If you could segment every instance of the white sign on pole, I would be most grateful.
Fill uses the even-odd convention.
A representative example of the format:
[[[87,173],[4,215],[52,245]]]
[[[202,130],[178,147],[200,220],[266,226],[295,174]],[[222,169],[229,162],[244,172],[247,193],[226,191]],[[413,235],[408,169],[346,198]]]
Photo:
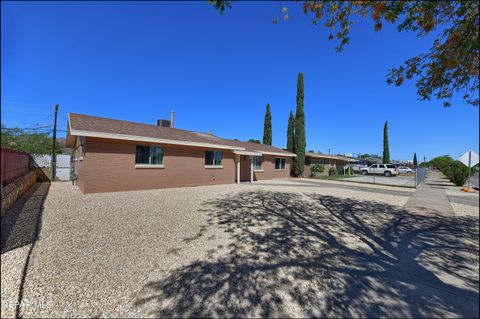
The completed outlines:
[[[476,153],[476,152],[469,150],[461,156],[459,160],[468,167],[472,167],[479,163],[479,154]]]

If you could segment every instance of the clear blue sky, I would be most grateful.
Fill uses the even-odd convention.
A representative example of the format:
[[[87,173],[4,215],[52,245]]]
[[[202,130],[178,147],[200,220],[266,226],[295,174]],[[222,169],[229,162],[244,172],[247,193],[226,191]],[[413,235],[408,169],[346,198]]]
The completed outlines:
[[[479,109],[455,99],[452,108],[443,108],[440,101],[421,102],[417,100],[414,83],[410,82],[399,88],[388,86],[384,80],[389,68],[400,64],[406,59],[427,49],[431,44],[431,39],[421,39],[410,33],[397,33],[392,26],[385,26],[381,32],[374,32],[371,23],[358,21],[352,31],[351,42],[342,53],[336,53],[334,42],[328,41],[326,28],[312,26],[310,18],[302,13],[299,4],[286,2],[291,20],[275,25],[271,20],[280,13],[280,2],[266,3],[237,3],[222,16],[207,3],[130,2],[40,2],[2,2],[1,65],[1,88],[2,124],[24,127],[37,123],[50,124],[54,104],[59,103],[59,127],[65,131],[68,111],[154,124],[157,118],[168,118],[172,109],[176,112],[176,127],[192,130],[210,131],[222,137],[239,139],[262,138],[265,104],[271,103],[273,122],[273,145],[285,147],[287,120],[290,109],[295,109],[297,72],[302,71],[305,77],[305,101],[307,148],[326,152],[329,147],[333,153],[382,153],[383,121],[389,120],[390,151],[393,159],[411,159],[414,151],[420,158],[448,154],[456,157],[470,148],[479,151]]]

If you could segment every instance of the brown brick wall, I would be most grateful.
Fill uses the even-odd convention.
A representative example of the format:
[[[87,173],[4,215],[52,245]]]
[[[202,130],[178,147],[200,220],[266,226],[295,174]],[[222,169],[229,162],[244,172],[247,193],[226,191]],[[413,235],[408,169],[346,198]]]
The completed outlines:
[[[269,155],[263,155],[263,161],[262,166],[263,172],[259,171],[254,171],[254,180],[262,180],[278,178],[286,178],[290,177],[290,158],[286,158],[285,170],[275,170],[275,159],[279,156]]]
[[[82,192],[87,193],[139,190],[187,186],[192,186],[235,183],[235,172],[234,153],[228,150],[223,150],[223,168],[204,168],[204,156],[205,148],[165,145],[161,145],[164,150],[164,168],[135,168],[135,155],[136,145],[158,145],[150,143],[141,143],[92,138],[87,138],[83,162],[79,165],[77,170],[79,187]]]

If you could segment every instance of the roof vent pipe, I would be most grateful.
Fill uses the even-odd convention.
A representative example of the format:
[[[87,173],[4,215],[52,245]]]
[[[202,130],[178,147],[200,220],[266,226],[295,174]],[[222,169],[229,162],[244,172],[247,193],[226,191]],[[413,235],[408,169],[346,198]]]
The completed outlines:
[[[172,111],[171,110],[171,114],[170,127],[173,128],[174,126],[174,113],[176,112]]]

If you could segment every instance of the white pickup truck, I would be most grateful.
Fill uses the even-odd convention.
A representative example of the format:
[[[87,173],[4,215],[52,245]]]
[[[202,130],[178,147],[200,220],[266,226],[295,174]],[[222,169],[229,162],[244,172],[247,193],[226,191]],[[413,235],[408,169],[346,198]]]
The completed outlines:
[[[358,160],[360,161],[356,161],[356,162],[349,165],[353,170],[355,172],[361,172],[361,169],[364,168],[368,168],[368,162],[365,160]]]
[[[367,168],[362,168],[360,172],[363,175],[373,174],[378,175],[383,175],[387,177],[399,175],[399,172],[395,165],[391,164],[374,164]]]

